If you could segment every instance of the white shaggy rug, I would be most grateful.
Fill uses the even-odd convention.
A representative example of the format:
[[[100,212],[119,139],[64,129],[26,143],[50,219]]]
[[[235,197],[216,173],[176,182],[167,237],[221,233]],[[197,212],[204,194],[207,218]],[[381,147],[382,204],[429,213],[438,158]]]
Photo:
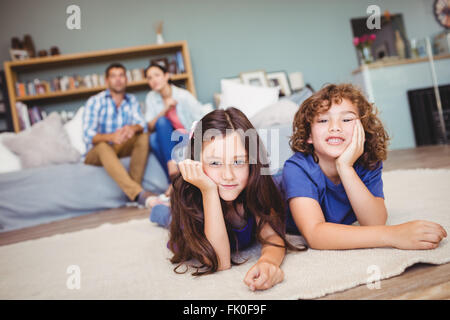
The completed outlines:
[[[168,259],[171,255],[166,246],[168,235],[166,230],[144,219],[114,225],[106,224],[94,229],[86,230],[8,245],[0,247],[0,299],[301,299],[316,298],[375,280],[378,275],[382,280],[400,274],[408,267],[418,262],[441,264],[450,262],[450,245],[445,238],[437,249],[425,251],[404,251],[391,248],[332,251],[309,250],[305,252],[289,253],[284,260],[282,267],[285,273],[285,280],[270,290],[251,292],[243,282],[246,272],[258,258],[260,248],[256,246],[245,252],[251,259],[242,265],[208,276],[194,277],[189,273],[178,275],[173,272],[173,266]],[[426,169],[384,172],[385,193],[389,216],[388,224],[396,224],[417,219],[427,219],[441,224],[450,234],[450,198],[448,194],[450,187],[450,170],[437,170]]]

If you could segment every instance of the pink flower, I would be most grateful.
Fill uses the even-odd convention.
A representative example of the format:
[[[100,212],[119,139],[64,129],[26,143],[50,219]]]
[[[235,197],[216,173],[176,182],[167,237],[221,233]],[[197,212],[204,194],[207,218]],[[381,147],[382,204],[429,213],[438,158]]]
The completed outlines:
[[[375,34],[371,34],[369,37],[370,42],[371,41],[374,41],[376,39],[376,35]]]
[[[368,35],[365,34],[363,35],[359,38],[359,40],[362,44],[363,43],[367,42],[368,40]]]
[[[360,42],[358,37],[354,37],[353,39],[353,43],[356,47],[357,46],[361,43]]]

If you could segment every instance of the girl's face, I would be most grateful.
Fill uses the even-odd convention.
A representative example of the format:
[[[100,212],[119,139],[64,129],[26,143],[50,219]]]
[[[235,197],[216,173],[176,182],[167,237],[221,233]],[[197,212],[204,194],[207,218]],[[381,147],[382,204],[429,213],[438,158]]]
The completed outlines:
[[[313,144],[315,152],[319,159],[320,160],[334,160],[340,156],[351,142],[355,123],[359,116],[358,110],[348,99],[342,99],[340,104],[333,103],[328,111],[320,114],[316,115],[311,126],[311,133],[307,142]]]
[[[157,67],[150,67],[147,71],[146,77],[149,85],[151,89],[160,92],[168,83],[169,77],[169,73],[165,73],[160,69]]]
[[[249,171],[248,156],[244,145],[241,140],[240,136],[235,132],[224,136],[217,136],[211,141],[207,141],[203,142],[202,153],[202,159],[203,169],[205,173],[218,187],[219,196],[225,201],[234,201],[246,186],[248,181]]]

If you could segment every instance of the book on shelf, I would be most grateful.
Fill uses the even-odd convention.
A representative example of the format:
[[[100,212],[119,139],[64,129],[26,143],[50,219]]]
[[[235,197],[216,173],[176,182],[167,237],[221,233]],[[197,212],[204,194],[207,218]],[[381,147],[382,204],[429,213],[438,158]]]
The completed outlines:
[[[27,95],[25,84],[26,83],[18,82],[16,84],[16,95],[19,97],[23,97]]]
[[[27,107],[24,103],[20,102],[16,102],[16,108],[18,116],[20,129],[23,130],[27,129],[27,128],[31,127],[31,125]]]
[[[179,73],[184,73],[185,71],[184,62],[183,57],[181,51],[178,51],[176,54],[177,68]]]
[[[29,128],[36,123],[46,118],[47,114],[44,110],[37,106],[28,107],[27,105],[22,102],[16,102],[16,108],[18,116],[20,129],[24,130]]]
[[[29,111],[31,125],[32,125],[42,120],[43,120],[41,108],[37,107],[38,106],[34,106],[30,108],[28,108],[28,112]]]
[[[36,95],[36,91],[35,86],[33,82],[28,82],[27,85],[27,95]]]
[[[46,94],[53,92],[61,92],[83,88],[91,88],[105,85],[105,79],[103,75],[92,74],[90,75],[82,76],[75,74],[71,76],[60,76],[47,80],[35,79],[31,81],[23,82],[16,82],[15,87],[17,97],[21,97]]]

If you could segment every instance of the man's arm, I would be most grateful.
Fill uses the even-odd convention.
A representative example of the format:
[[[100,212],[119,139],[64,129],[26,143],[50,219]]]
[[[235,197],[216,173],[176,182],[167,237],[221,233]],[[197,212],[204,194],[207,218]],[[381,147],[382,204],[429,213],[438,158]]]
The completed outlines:
[[[136,98],[133,96],[131,103],[132,107],[131,109],[132,111],[132,120],[131,125],[128,126],[134,131],[134,134],[142,132],[147,132],[147,125],[143,115],[141,109],[140,105]]]
[[[84,110],[83,119],[83,139],[86,145],[88,151],[92,146],[94,137],[97,135],[98,122],[99,122],[98,114],[98,110],[100,106],[98,99],[94,95],[94,97],[89,98],[87,102]]]
[[[141,125],[137,124],[135,125],[128,125],[121,128],[117,130],[113,133],[105,134],[96,134],[92,140],[92,144],[95,145],[101,142],[110,142],[114,144],[121,144],[125,142],[136,134],[145,130]]]
[[[97,133],[92,139],[92,144],[95,145],[101,142],[113,142],[114,138],[114,133],[110,134],[101,134]]]

